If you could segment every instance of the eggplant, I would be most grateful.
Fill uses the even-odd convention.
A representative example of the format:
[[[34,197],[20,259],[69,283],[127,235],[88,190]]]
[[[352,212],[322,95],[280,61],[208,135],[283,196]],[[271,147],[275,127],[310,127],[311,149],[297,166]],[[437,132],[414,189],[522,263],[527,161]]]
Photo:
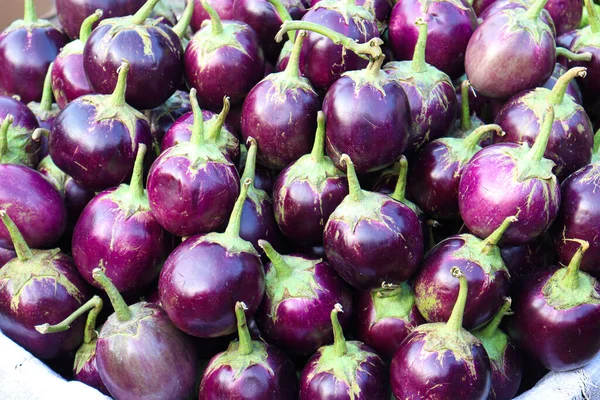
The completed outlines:
[[[342,305],[346,311],[339,320],[343,328],[349,326],[352,307],[352,294],[350,288],[336,273],[327,261],[303,254],[281,255],[267,242],[262,240],[258,243],[264,250],[271,262],[265,265],[266,274],[265,281],[265,296],[255,316],[258,328],[265,339],[288,353],[305,356],[313,355],[321,346],[329,344],[333,341],[333,331],[330,318],[331,309],[338,303]]]
[[[392,4],[386,0],[355,0],[354,4],[361,6],[371,13],[376,19],[379,27],[380,33],[384,32],[387,27],[388,20],[390,16],[392,9]],[[310,0],[308,2],[311,8],[318,3],[323,0]]]
[[[209,13],[204,7],[202,0],[194,0],[194,10],[191,22],[191,26],[194,32],[199,31],[203,26],[203,22],[211,19],[211,15]],[[234,0],[211,0],[207,2],[215,11],[222,20],[233,20],[233,8]]]
[[[303,369],[300,378],[300,387],[299,400],[323,400],[332,398],[343,400],[389,399],[389,379],[384,360],[369,347],[360,341],[346,341],[337,315],[343,311],[341,304],[336,304],[331,313],[331,323],[333,327],[334,343],[320,348],[309,360]]]
[[[26,104],[33,101],[41,101],[44,84],[44,80],[50,64],[55,59],[61,48],[67,44],[68,39],[62,31],[54,26],[50,21],[38,18],[35,11],[34,0],[24,0],[24,18],[15,21],[0,33],[0,70],[3,71],[0,77],[0,94],[9,96],[16,95]]]
[[[431,398],[454,398],[478,400],[487,400],[491,387],[491,373],[490,360],[482,342],[463,328],[463,314],[468,297],[468,286],[467,279],[458,267],[451,267],[450,276],[460,281],[460,290],[450,318],[447,323],[431,323],[422,325],[413,330],[400,345],[391,363],[391,385],[394,396],[399,399],[421,399],[424,392]]]
[[[383,194],[361,190],[351,158],[343,154],[342,159],[348,172],[349,193],[330,216],[324,231],[324,246],[328,261],[346,282],[360,290],[379,288],[383,282],[398,283],[408,280],[416,271],[420,263],[424,249],[422,228],[418,216],[406,205]]]
[[[557,216],[560,203],[560,189],[556,177],[552,172],[555,163],[543,157],[549,140],[554,120],[554,108],[549,106],[545,114],[540,132],[531,149],[528,144],[502,143],[489,146],[477,152],[464,168],[459,185],[459,210],[466,227],[478,237],[488,237],[508,216],[517,215],[519,220],[511,224],[503,236],[503,245],[523,244],[532,240],[546,231]]]
[[[80,307],[90,296],[89,288],[78,274],[71,258],[62,253],[59,249],[47,250],[35,250],[30,248],[22,234],[5,210],[5,206],[1,206],[0,217],[3,223],[2,229],[10,234],[17,256],[5,264],[0,270],[0,328],[4,334],[38,358],[49,359],[64,355],[76,349],[82,341],[83,331],[83,320],[74,321],[74,330],[51,336],[45,336],[36,331],[35,326],[43,322],[58,323]]]
[[[533,7],[535,1],[529,0],[496,0],[488,7],[483,10],[479,15],[479,20],[484,21],[490,16],[504,10],[513,10],[518,9],[525,11]],[[556,28],[548,10],[544,8],[540,13],[540,17],[552,30],[552,31],[556,37]],[[546,4],[547,7],[550,0]]]
[[[177,120],[184,115],[192,111],[189,99],[189,93],[178,90],[163,104],[151,110],[146,110],[145,115],[149,123],[153,140],[152,147],[157,157],[161,152],[161,146],[164,137],[168,131]]]
[[[583,10],[583,0],[570,0],[566,1],[560,0],[548,0],[545,8],[549,13],[555,25],[557,35],[560,35],[564,33],[577,28],[582,18]]]
[[[511,280],[511,291],[514,291],[517,282],[527,276],[536,269],[545,267],[552,264],[555,258],[554,247],[548,233],[522,245],[508,246],[502,246],[500,249],[502,258],[509,272]]]
[[[584,0],[589,19],[589,25],[578,31],[570,45],[570,50],[576,54],[591,53],[592,55],[591,60],[584,61],[582,60],[569,60],[568,63],[569,68],[576,67],[587,67],[587,75],[578,81],[585,98],[591,103],[597,99],[600,88],[600,46],[597,39],[600,29],[600,20],[593,2],[589,0]]]
[[[600,351],[600,338],[597,334],[600,328],[600,284],[591,276],[579,270],[582,258],[589,246],[588,242],[577,239],[569,239],[581,245],[566,268],[550,267],[538,271],[522,282],[519,291],[515,291],[514,306],[514,315],[508,319],[507,329],[510,336],[517,345],[537,359],[550,371],[568,371],[587,365]]]
[[[296,372],[294,366],[286,354],[274,346],[258,340],[252,340],[245,316],[245,303],[237,302],[235,306],[235,310],[239,340],[231,342],[227,350],[216,355],[210,360],[202,377],[199,390],[198,400],[246,398],[250,396],[254,399],[296,399],[298,387]]]
[[[158,286],[161,304],[171,320],[181,330],[196,337],[209,338],[224,336],[236,331],[236,317],[233,311],[236,301],[243,301],[248,307],[247,316],[252,317],[261,303],[265,288],[265,276],[260,256],[251,243],[239,237],[242,211],[251,181],[247,179],[243,184],[227,227],[224,233],[211,233],[189,237],[170,254],[161,272]],[[200,258],[203,265],[197,264]]]
[[[183,79],[183,51],[180,38],[170,27],[154,19],[148,19],[154,7],[159,0],[148,0],[133,16],[113,18],[102,21],[85,42],[83,54],[83,67],[90,86],[95,93],[111,94],[117,86],[119,77],[116,71],[124,58],[130,62],[131,73],[127,77],[128,88],[126,95],[127,103],[140,110],[152,109],[159,106],[175,93]]]
[[[211,231],[221,226],[226,220],[233,207],[239,192],[239,177],[234,165],[214,144],[205,142],[204,135],[204,120],[196,96],[196,89],[191,89],[190,96],[194,120],[190,142],[181,143],[168,149],[159,156],[151,166],[148,176],[147,186],[148,196],[152,213],[161,226],[176,236],[188,236],[198,233]]]
[[[7,143],[2,152],[2,163],[20,164],[32,167],[37,166],[39,159],[39,152],[41,144],[39,134],[42,131],[35,132],[39,128],[39,124],[35,115],[26,105],[19,101],[10,97],[0,96],[0,124],[3,124],[8,116],[12,116],[12,121],[6,132]]]

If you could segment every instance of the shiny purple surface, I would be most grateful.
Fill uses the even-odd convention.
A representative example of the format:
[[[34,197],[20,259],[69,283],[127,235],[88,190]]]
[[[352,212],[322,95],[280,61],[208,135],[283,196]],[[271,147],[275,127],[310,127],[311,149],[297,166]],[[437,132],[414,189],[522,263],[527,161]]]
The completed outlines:
[[[166,103],[145,113],[149,123],[153,139],[153,147],[156,155],[159,155],[161,151],[161,144],[165,135],[172,125],[183,115],[191,111],[191,105],[189,99],[189,93],[179,90],[175,92],[175,94],[168,99]]]
[[[519,349],[510,341],[504,349],[500,359],[496,360],[490,360],[492,375],[492,387],[488,399],[493,400],[510,400],[514,398],[518,391],[521,383],[523,371],[523,365],[522,355]]]
[[[571,30],[578,28],[580,23],[583,11],[583,0],[548,0],[545,6],[545,8],[549,13],[555,25],[557,34],[558,35]]]
[[[514,287],[514,283],[536,270],[547,266],[554,261],[554,249],[549,239],[543,236],[524,244],[512,246],[504,246],[500,248],[502,258],[510,274],[511,282],[511,287]]]
[[[244,204],[242,212],[240,231],[240,237],[245,240],[251,243],[260,254],[264,253],[258,244],[259,239],[266,240],[276,249],[281,249],[283,242],[283,238],[274,216],[272,202],[268,194],[258,192],[248,196]]]
[[[92,94],[93,92],[85,75],[83,64],[83,54],[59,54],[54,62],[52,73],[52,81],[53,93],[57,103],[61,108],[65,108],[68,103],[81,96]]]

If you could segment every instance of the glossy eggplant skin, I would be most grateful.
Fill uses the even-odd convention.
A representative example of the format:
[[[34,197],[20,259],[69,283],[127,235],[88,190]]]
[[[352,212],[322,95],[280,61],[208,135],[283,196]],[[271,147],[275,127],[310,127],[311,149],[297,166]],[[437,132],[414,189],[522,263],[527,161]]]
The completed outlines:
[[[590,104],[595,106],[595,102],[598,98],[598,93],[600,90],[600,47],[597,43],[597,33],[593,33],[589,25],[577,33],[570,45],[570,51],[578,54],[588,52],[592,53],[592,58],[590,62],[580,61],[568,61],[568,68],[579,67],[587,67],[587,73],[586,77],[578,81],[584,97],[584,101],[587,100]],[[598,114],[591,109],[590,109],[590,114]]]
[[[548,0],[545,6],[545,8],[549,13],[554,23],[556,30],[556,34],[560,35],[571,30],[575,29],[579,26],[582,16],[584,6],[582,0]]]
[[[22,102],[7,96],[0,96],[0,122],[1,124],[8,115],[13,115],[13,122],[9,128],[7,134],[8,147],[7,151],[3,156],[4,162],[9,162],[29,166],[34,168],[38,164],[41,141],[36,141],[32,139],[33,132],[39,127],[39,123],[34,113]]]
[[[174,123],[181,117],[191,111],[191,105],[189,99],[189,93],[179,90],[178,90],[161,106],[145,112],[146,117],[149,123],[153,139],[153,148],[157,156],[161,153],[161,146],[164,136]]]
[[[84,343],[78,350],[75,356],[75,360],[73,368],[73,378],[78,381],[82,382],[98,390],[103,394],[110,395],[108,390],[102,381],[98,371],[97,365],[96,350],[97,340],[94,340],[89,343]]]
[[[274,248],[281,249],[284,244],[284,239],[279,229],[274,215],[272,201],[268,194],[264,191],[253,188],[249,192],[248,197],[244,203],[240,228],[240,237],[245,240],[251,243],[258,252],[262,254],[262,250],[258,244],[259,240],[265,240],[272,244]]]
[[[509,340],[498,360],[490,360],[490,364],[492,369],[492,387],[488,399],[505,400],[512,400],[518,392],[522,380],[523,370],[523,364],[522,355],[519,349]]]
[[[510,274],[511,282],[511,293],[515,287],[515,283],[537,269],[547,267],[555,262],[555,247],[547,234],[542,236],[524,244],[512,246],[504,246],[500,249],[502,258]]]

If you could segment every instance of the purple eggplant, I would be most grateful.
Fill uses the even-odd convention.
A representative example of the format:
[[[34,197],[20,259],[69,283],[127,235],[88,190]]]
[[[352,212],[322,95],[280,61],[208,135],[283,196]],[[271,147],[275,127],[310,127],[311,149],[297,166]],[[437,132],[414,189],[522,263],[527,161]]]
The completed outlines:
[[[392,9],[392,4],[387,0],[355,0],[355,4],[364,8],[372,14],[376,18],[379,28],[380,32],[383,32],[387,26],[388,20],[390,16]],[[312,7],[323,0],[311,0],[307,2]]]
[[[157,157],[161,152],[161,144],[165,135],[174,123],[181,117],[191,111],[191,104],[189,100],[189,93],[179,90],[164,103],[158,107],[151,110],[147,110],[145,114],[150,126],[153,140],[152,147]]]
[[[425,53],[425,60],[431,65],[447,74],[454,79],[464,74],[464,58],[467,45],[477,25],[477,18],[475,12],[468,2],[461,0],[441,0],[430,2],[419,0],[403,0],[397,2],[392,11],[389,26],[389,37],[391,48],[397,60],[410,60],[416,48],[420,29],[415,23],[420,18],[424,19],[429,26],[429,34],[427,38],[427,49]]]
[[[56,57],[62,47],[67,44],[68,39],[61,30],[57,28],[49,21],[37,18],[34,5],[34,0],[24,0],[24,18],[15,21],[0,34],[0,69],[2,73],[0,77],[0,95],[17,95],[26,104],[33,101],[41,101],[44,84],[44,80],[50,64]]]
[[[204,123],[203,116],[196,97],[196,90],[192,89],[190,96],[194,119],[190,142],[182,142],[162,153],[153,164],[149,172],[147,187],[149,200],[153,215],[166,230],[178,236],[188,236],[198,233],[212,232],[224,223],[232,209],[239,192],[239,177],[234,165],[214,144],[206,143],[204,137]]]
[[[142,143],[149,147],[152,142],[150,130],[145,116],[125,102],[126,80],[129,70],[129,63],[124,61],[119,70],[119,83],[112,95],[90,95],[81,97],[72,102],[59,114],[52,128],[49,143],[49,152],[56,165],[83,187],[92,190],[99,191],[116,186],[131,176],[138,147]]]
[[[194,0],[194,10],[191,22],[191,26],[194,31],[199,31],[203,26],[204,21],[211,20],[211,16],[208,11],[204,7],[204,5],[201,0]],[[217,13],[221,20],[233,20],[233,8],[234,0],[211,0],[207,2],[215,11]]]
[[[382,288],[369,291],[363,291],[358,296],[354,316],[356,334],[359,339],[376,350],[385,360],[391,360],[402,342],[413,329],[426,322],[417,309],[412,288],[405,282],[398,285],[386,285]]]
[[[460,289],[450,317],[447,323],[430,323],[419,326],[409,334],[399,347],[391,363],[391,380],[392,392],[397,399],[421,399],[425,392],[429,398],[455,398],[475,400],[487,400],[491,389],[491,370],[489,358],[481,341],[462,328],[465,305],[469,297],[467,279],[458,267],[451,267],[450,276],[460,281]]]
[[[566,67],[561,64],[557,62],[555,66],[554,70],[552,74],[545,83],[540,86],[541,87],[551,90],[554,88],[559,78],[563,76],[567,71]],[[582,105],[583,103],[581,90],[576,80],[571,80],[568,84],[566,90],[566,94],[572,96],[576,103]]]
[[[244,240],[239,236],[242,211],[251,181],[245,180],[227,227],[224,233],[211,233],[193,236],[187,239],[173,251],[166,261],[160,276],[158,287],[162,306],[175,325],[185,332],[196,337],[209,338],[227,335],[235,332],[236,320],[234,309],[236,301],[241,300],[248,306],[247,316],[253,316],[262,300],[265,288],[265,276],[260,256],[251,243]],[[202,259],[202,265],[197,264],[198,259]]]
[[[435,140],[426,145],[416,156],[414,163],[409,175],[408,188],[410,196],[427,215],[439,219],[451,219],[459,217],[459,185],[462,174],[467,164],[481,148],[480,143],[491,130],[500,135],[504,133],[499,125],[484,125],[475,129],[465,137],[448,137]]]
[[[486,237],[499,227],[508,216],[516,215],[519,220],[511,225],[503,236],[503,245],[525,244],[545,232],[556,217],[560,203],[560,189],[556,177],[552,172],[555,163],[543,157],[549,140],[554,120],[554,109],[550,105],[546,111],[540,132],[531,149],[528,144],[503,143],[491,145],[479,151],[464,167],[459,185],[459,206],[460,214],[467,228],[479,237]]]
[[[83,67],[90,86],[95,93],[109,94],[117,88],[118,78],[117,70],[123,59],[129,60],[131,72],[127,77],[128,89],[126,95],[127,103],[140,110],[151,109],[157,107],[166,101],[179,87],[183,78],[183,51],[180,38],[169,26],[152,19],[148,19],[153,8],[159,0],[148,0],[134,16],[114,18],[102,21],[85,42],[83,54]]]
[[[516,287],[515,283],[536,269],[546,267],[554,262],[554,247],[548,235],[544,235],[522,245],[508,246],[504,246],[500,248],[502,258],[509,272],[511,280],[511,288]]]
[[[222,21],[216,11],[208,4],[207,0],[202,0],[203,7],[211,16],[211,22],[193,36],[185,51],[184,62],[186,79],[189,85],[197,90],[200,104],[204,107],[213,109],[221,106],[222,100],[225,96],[230,97],[231,105],[236,105],[242,102],[253,86],[263,78],[265,67],[264,55],[256,32],[247,24],[237,21]]]
[[[42,97],[40,102],[32,101],[26,105],[32,110],[36,118],[41,129],[50,130],[53,123],[60,111],[58,105],[53,102],[52,81],[52,72],[54,64],[51,63],[46,74],[43,87]],[[46,139],[45,154],[39,154],[39,160],[43,159],[47,154],[47,137]]]
[[[121,293],[139,293],[155,282],[171,249],[171,238],[154,217],[151,212],[147,194],[143,187],[144,159],[147,146],[140,144],[130,185],[123,184],[118,187],[101,192],[86,206],[75,227],[72,242],[72,254],[80,274],[91,284],[99,288],[99,283],[95,281],[92,273],[99,265]]]
[[[235,310],[239,340],[231,342],[227,350],[216,355],[210,360],[203,375],[199,390],[198,400],[239,399],[245,398],[260,399],[273,399],[280,400],[296,398],[298,387],[296,372],[294,366],[286,354],[274,346],[258,340],[252,340],[246,320],[245,311],[246,307],[244,303],[238,302],[235,306]]]
[[[51,336],[44,336],[36,331],[35,326],[45,322],[58,323],[80,307],[89,297],[89,289],[78,274],[71,258],[61,253],[59,249],[47,250],[32,250],[5,210],[0,210],[0,217],[3,223],[3,230],[9,231],[18,257],[5,264],[0,270],[0,328],[4,334],[39,358],[49,359],[66,354],[76,349],[82,341],[83,320],[74,321],[76,328],[71,331]]]
[[[499,228],[484,240],[478,238],[470,234],[464,234],[451,236],[437,244],[425,257],[418,273],[413,282],[417,307],[425,319],[429,322],[443,322],[448,321],[453,311],[452,306],[460,290],[460,285],[450,275],[450,271],[453,266],[457,266],[464,271],[465,276],[469,283],[469,293],[463,319],[463,326],[468,330],[480,327],[491,319],[501,307],[504,298],[509,294],[510,276],[501,255],[500,249],[497,245],[506,231],[517,219],[513,217],[507,217]]]
[[[576,60],[570,60],[568,63],[569,68],[578,66],[587,68],[587,74],[585,78],[578,80],[585,98],[592,102],[598,99],[598,94],[600,90],[600,45],[597,38],[600,33],[600,20],[593,2],[589,0],[585,0],[586,9],[588,13],[589,25],[578,31],[570,46],[570,50],[576,54],[591,53],[592,55],[591,60],[584,61]]]
[[[490,359],[490,363],[492,374],[492,387],[488,399],[493,400],[510,400],[514,398],[517,393],[520,386],[523,372],[523,363],[521,354],[506,334],[499,329],[500,322],[504,316],[508,314],[511,303],[511,298],[505,298],[502,307],[491,321],[484,327],[471,333],[481,341]]]
[[[359,341],[346,341],[343,331],[338,318],[338,313],[343,312],[342,306],[337,303],[331,312],[331,322],[333,329],[334,343],[320,348],[308,361],[301,374],[299,400],[323,400],[327,399],[348,400],[383,399],[389,398],[389,381],[387,369],[383,360],[370,347]]]
[[[352,307],[352,295],[349,287],[336,273],[327,261],[300,254],[281,256],[267,241],[259,241],[260,245],[264,250],[271,262],[266,265],[265,297],[255,317],[259,329],[265,339],[288,353],[310,356],[322,346],[329,344],[333,341],[333,331],[330,318],[331,309],[338,303],[342,305],[346,311],[342,316],[340,323],[344,328],[349,325]]]
[[[329,157],[324,154],[325,132],[325,118],[323,112],[319,111],[317,119],[318,125],[315,140],[311,154],[304,155],[296,161],[285,168],[277,177],[274,184],[273,193],[274,213],[279,227],[285,236],[297,243],[308,245],[317,245],[322,244],[324,227],[331,214],[348,194],[348,187],[346,178],[344,173],[337,169]]]
[[[2,163],[20,164],[32,167],[34,167],[38,164],[39,158],[40,143],[39,136],[35,131],[40,127],[35,115],[24,103],[10,97],[0,96],[0,124],[3,124],[8,115],[12,116],[12,121],[6,132],[7,144],[2,151]],[[4,147],[4,138],[2,144]]]
[[[310,144],[314,139],[316,125],[317,113],[321,107],[319,97],[310,83],[307,79],[299,75],[299,58],[306,33],[301,32],[297,35],[292,57],[286,68],[283,72],[268,75],[250,91],[243,104],[241,120],[241,128],[244,139],[252,137],[257,141],[259,147],[258,162],[266,167],[276,169],[282,169],[310,151]]]
[[[571,30],[575,29],[579,26],[583,12],[583,0],[548,0],[545,8],[549,13],[555,26],[557,35],[560,35]]]
[[[592,277],[579,269],[583,256],[589,245],[587,242],[577,239],[569,239],[581,245],[566,268],[549,267],[538,271],[522,282],[521,286],[515,295],[513,309],[515,315],[508,320],[507,331],[517,345],[535,357],[548,369],[554,371],[568,371],[587,365],[600,351],[600,337],[597,333],[600,329],[600,284]]]
[[[450,132],[456,118],[457,108],[457,100],[454,88],[448,75],[425,62],[425,52],[428,33],[428,24],[419,18],[416,22],[419,28],[419,38],[415,47],[412,61],[390,62],[383,67],[385,71],[398,81],[407,94],[412,120],[412,126],[406,152],[413,153],[423,146],[428,141],[447,136]]]
[[[336,271],[351,285],[362,290],[381,287],[381,283],[398,283],[408,280],[416,271],[420,263],[424,249],[422,228],[418,216],[406,205],[384,194],[366,191],[361,189],[352,160],[345,154],[342,158],[348,172],[349,193],[330,216],[324,231],[324,246],[328,260]]]
[[[465,62],[466,73],[474,89],[487,97],[503,99],[508,98],[523,90],[530,89],[542,84],[551,76],[556,60],[556,48],[553,29],[548,25],[540,15],[545,5],[548,0],[536,0],[534,4],[527,10],[520,8],[502,10],[489,16],[476,30],[472,36],[466,49]]]
[[[521,143],[526,142],[531,146],[539,133],[543,120],[546,104],[552,105],[555,110],[555,118],[544,157],[551,160],[556,164],[552,171],[560,181],[564,180],[567,176],[589,163],[591,159],[593,143],[593,129],[592,124],[584,108],[571,97],[566,95],[568,84],[576,77],[583,77],[587,74],[585,68],[578,67],[570,70],[559,79],[552,90],[540,88],[522,92],[512,98],[505,104],[496,117],[496,122],[507,134],[494,137],[494,143],[504,142]]]
[[[478,14],[480,21],[485,21],[488,17],[501,11],[519,9],[523,11],[526,11],[534,6],[535,0],[495,0],[491,5]],[[545,23],[549,25],[556,37],[556,28],[552,19],[548,11],[545,8],[540,11],[540,17]],[[546,7],[550,1],[546,2]]]

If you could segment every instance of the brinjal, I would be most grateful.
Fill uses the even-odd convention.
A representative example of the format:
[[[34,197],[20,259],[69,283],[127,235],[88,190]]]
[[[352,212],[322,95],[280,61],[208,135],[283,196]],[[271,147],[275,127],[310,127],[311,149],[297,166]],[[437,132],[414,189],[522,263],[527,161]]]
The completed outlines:
[[[140,110],[152,109],[162,104],[179,88],[183,78],[183,50],[181,41],[172,28],[155,19],[149,19],[152,10],[159,0],[148,0],[133,16],[113,18],[102,21],[85,42],[83,54],[83,67],[90,86],[95,93],[111,94],[117,86],[118,78],[117,69],[124,58],[130,63],[131,74],[127,76],[128,89],[126,95],[127,103]]]
[[[406,92],[409,102],[412,121],[410,136],[406,151],[413,154],[427,142],[448,135],[451,130],[456,118],[457,108],[457,100],[454,87],[448,75],[425,62],[425,51],[428,34],[428,24],[419,18],[416,22],[419,28],[419,38],[415,47],[412,61],[389,62],[384,67],[384,71],[393,76]]]
[[[190,142],[182,142],[162,153],[151,166],[148,177],[147,188],[152,214],[165,229],[177,236],[188,236],[198,233],[210,232],[223,224],[234,206],[235,200],[239,193],[239,177],[234,165],[214,144],[205,142],[203,116],[196,97],[196,90],[192,89],[190,96],[194,120]]]
[[[592,277],[578,268],[589,243],[578,239],[568,239],[581,245],[566,268],[550,267],[537,271],[526,280],[522,281],[519,290],[515,292],[513,306],[514,316],[508,319],[507,331],[517,345],[537,358],[548,369],[554,371],[568,371],[584,366],[594,358],[600,351],[600,284]]]
[[[390,1],[384,0],[355,0],[354,4],[361,6],[371,13],[376,19],[379,27],[380,33],[384,32],[387,27],[388,20],[390,16],[392,9],[392,5]],[[311,7],[323,0],[311,0],[307,2]]]
[[[116,186],[131,176],[139,144],[143,142],[148,148],[152,142],[150,130],[145,116],[125,102],[126,82],[129,71],[129,62],[123,61],[119,70],[119,82],[112,95],[87,95],[72,101],[57,117],[52,127],[49,142],[49,152],[56,165],[86,189],[99,191]]]
[[[35,326],[44,322],[58,323],[80,307],[89,297],[89,288],[78,274],[71,258],[62,253],[59,249],[47,250],[35,250],[30,248],[25,239],[6,211],[6,206],[1,205],[0,216],[3,223],[2,229],[9,232],[16,251],[17,256],[5,264],[0,270],[0,328],[5,335],[39,358],[49,359],[64,355],[77,348],[81,342],[83,334],[83,320],[74,321],[75,330],[51,336],[44,336],[36,331]]]
[[[549,235],[546,234],[522,245],[508,246],[502,246],[500,249],[502,258],[509,272],[511,280],[511,292],[516,287],[516,283],[521,279],[525,277],[531,272],[536,269],[545,267],[554,263],[555,255],[555,250]]]
[[[597,100],[600,89],[600,44],[598,38],[600,34],[600,19],[593,2],[589,0],[584,0],[589,18],[589,25],[578,31],[570,46],[571,51],[578,54],[587,53],[592,53],[592,58],[588,61],[568,61],[569,68],[578,66],[587,68],[587,74],[585,78],[578,80],[585,98],[586,96],[591,100]]]
[[[583,8],[583,0],[548,0],[545,8],[549,13],[555,26],[557,35],[561,35],[563,33],[577,28],[582,18]]]
[[[184,58],[185,76],[188,84],[197,90],[200,104],[204,107],[213,109],[221,106],[222,100],[225,96],[230,97],[231,105],[236,105],[242,102],[253,86],[263,78],[265,67],[264,55],[256,32],[247,24],[237,21],[222,21],[216,11],[208,4],[207,0],[202,0],[202,5],[209,13],[211,17],[211,22],[196,33],[192,38],[186,49]]]
[[[0,96],[0,124],[3,123],[8,115],[12,115],[12,121],[6,132],[7,145],[2,154],[2,163],[7,163],[20,164],[32,167],[36,166],[39,160],[39,152],[41,144],[38,135],[34,139],[34,134],[39,127],[35,114],[23,103],[10,97]]]
[[[330,318],[331,309],[338,303],[344,307],[345,312],[339,320],[343,328],[349,325],[352,307],[352,294],[349,287],[336,273],[327,261],[302,254],[283,256],[275,251],[269,242],[260,240],[259,244],[264,250],[271,262],[266,264],[265,297],[255,316],[258,327],[264,338],[286,352],[307,356],[314,354],[320,347],[329,344],[333,341],[333,331]]]
[[[382,283],[398,283],[408,280],[416,271],[420,263],[424,249],[422,228],[418,217],[412,209],[384,194],[366,191],[361,189],[352,161],[347,155],[343,155],[342,160],[348,172],[349,193],[330,216],[324,231],[324,247],[328,260],[341,277],[354,287],[361,289],[372,289],[380,287]]]
[[[306,33],[302,31],[297,36],[291,58],[284,72],[270,74],[260,82],[250,91],[243,104],[241,120],[241,128],[242,134],[245,139],[252,137],[257,141],[259,147],[258,160],[260,164],[273,169],[282,169],[310,151],[310,145],[313,141],[316,127],[317,113],[321,107],[320,100],[309,80],[299,75],[299,58]]]
[[[334,343],[320,348],[308,361],[301,374],[299,400],[324,400],[328,399],[345,400],[389,399],[389,381],[387,369],[383,360],[370,347],[359,341],[346,341],[343,331],[338,318],[338,313],[344,312],[340,304],[336,304],[331,313],[331,322],[333,329]]]
[[[413,330],[400,345],[391,363],[391,380],[392,392],[397,399],[422,399],[425,393],[429,398],[487,400],[491,387],[491,370],[489,357],[481,341],[462,327],[464,310],[468,297],[468,286],[467,279],[458,267],[451,267],[450,276],[460,281],[460,290],[450,317],[447,323],[431,323],[422,325]]]
[[[274,346],[262,341],[252,340],[248,327],[245,314],[246,305],[238,301],[235,306],[235,310],[239,340],[231,342],[227,350],[216,355],[210,360],[203,375],[199,390],[198,400],[237,399],[247,398],[283,400],[296,398],[298,387],[296,372],[294,366],[286,354]]]
[[[478,14],[479,21],[484,21],[490,16],[499,12],[509,9],[513,10],[517,8],[526,11],[534,5],[534,0],[495,0],[491,5]],[[540,17],[545,23],[549,25],[556,37],[556,28],[552,19],[548,11],[545,8],[540,11]],[[547,1],[545,7],[549,4],[550,0]]]
[[[241,216],[250,181],[246,180],[243,184],[227,227],[224,233],[211,233],[189,237],[172,252],[165,263],[160,275],[158,287],[162,306],[173,323],[184,332],[197,337],[207,338],[223,336],[235,332],[236,322],[234,308],[236,301],[242,301],[248,306],[247,317],[253,316],[262,300],[265,288],[265,276],[260,256],[251,243],[244,240],[239,237]]]
[[[592,124],[584,108],[580,105],[570,96],[566,95],[568,84],[576,77],[583,77],[587,74],[585,68],[578,67],[571,69],[558,79],[553,89],[539,88],[520,93],[512,98],[505,104],[496,117],[496,122],[507,133],[502,136],[494,136],[494,143],[511,142],[520,144],[525,142],[532,145],[539,133],[543,121],[544,113],[547,104],[552,105],[555,111],[555,118],[544,157],[551,160],[556,164],[552,171],[560,181],[564,180],[567,176],[589,163],[592,155],[593,139],[593,129]]]
[[[199,31],[203,26],[203,22],[211,19],[211,16],[204,6],[201,0],[194,0],[194,10],[191,22],[191,26],[194,31]],[[232,20],[233,16],[233,6],[234,0],[209,0],[208,3],[215,11],[222,20]]]
[[[191,104],[189,100],[189,93],[178,90],[163,104],[156,108],[146,111],[145,115],[149,123],[153,139],[152,148],[157,157],[161,152],[161,144],[166,133],[179,118],[191,111]]]
[[[523,244],[532,240],[546,231],[557,215],[560,203],[560,187],[552,170],[555,164],[544,156],[554,120],[554,108],[550,106],[546,111],[540,132],[531,148],[526,144],[504,143],[494,144],[484,148],[474,155],[464,168],[459,185],[459,210],[466,227],[478,237],[488,237],[508,216],[517,215],[518,221],[513,223],[504,234],[502,244],[507,245]]]
[[[56,57],[62,47],[67,44],[68,39],[63,32],[53,25],[50,21],[38,18],[35,11],[34,0],[24,0],[24,18],[15,21],[0,33],[0,69],[2,73],[0,77],[0,95],[18,95],[22,101],[26,104],[32,101],[41,101],[44,84],[44,80],[50,64]]]

